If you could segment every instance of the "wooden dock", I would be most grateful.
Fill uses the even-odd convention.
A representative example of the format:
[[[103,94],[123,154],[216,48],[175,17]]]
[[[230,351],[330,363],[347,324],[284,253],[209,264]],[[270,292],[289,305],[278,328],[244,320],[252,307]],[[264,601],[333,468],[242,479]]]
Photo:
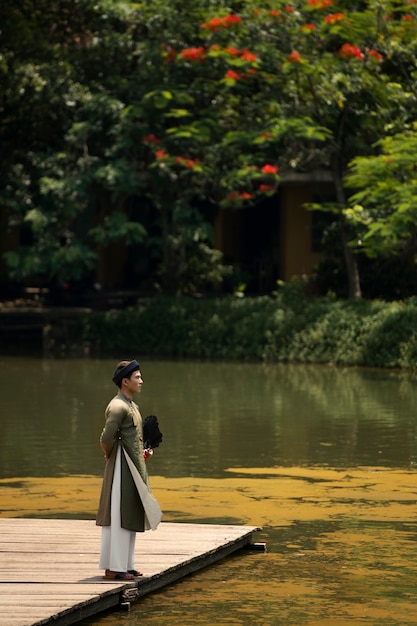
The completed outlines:
[[[157,530],[138,534],[136,544],[136,566],[145,575],[134,582],[106,581],[98,569],[101,529],[91,520],[33,519],[20,518],[16,519],[0,519],[0,626],[39,626],[43,625],[66,626],[111,608],[126,607],[132,602],[210,564],[252,543],[252,533],[261,529],[257,527],[224,525],[177,523],[161,523]]]

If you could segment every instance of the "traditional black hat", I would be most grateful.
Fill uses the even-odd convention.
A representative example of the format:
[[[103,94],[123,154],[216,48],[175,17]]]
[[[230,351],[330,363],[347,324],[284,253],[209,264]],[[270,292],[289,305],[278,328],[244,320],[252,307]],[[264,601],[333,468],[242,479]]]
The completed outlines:
[[[136,360],[132,360],[125,366],[121,368],[117,368],[113,376],[112,380],[117,386],[123,378],[129,378],[131,374],[135,371],[140,369],[140,365]]]

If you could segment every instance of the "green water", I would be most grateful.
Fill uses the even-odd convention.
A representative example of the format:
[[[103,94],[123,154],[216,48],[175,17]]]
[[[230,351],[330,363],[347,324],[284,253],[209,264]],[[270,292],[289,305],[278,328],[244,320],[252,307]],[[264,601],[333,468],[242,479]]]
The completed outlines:
[[[327,464],[334,466],[377,465],[407,467],[416,461],[417,401],[416,382],[410,375],[381,371],[340,369],[321,366],[207,363],[163,361],[140,361],[145,382],[141,395],[136,397],[143,416],[152,413],[158,414],[165,439],[161,452],[154,457],[154,472],[166,476],[208,476],[221,478],[228,467],[260,467]],[[77,473],[102,474],[102,458],[97,442],[103,423],[105,406],[116,390],[111,381],[115,361],[12,359],[2,357],[0,361],[1,370],[0,391],[2,399],[0,477],[33,476],[54,476]]]
[[[274,508],[264,513],[260,505],[257,523],[263,527],[262,538],[268,542],[267,553],[240,553],[135,604],[130,613],[115,612],[82,623],[98,626],[210,625],[272,625],[417,624],[413,611],[417,598],[416,504],[417,490],[398,481],[398,471],[413,472],[417,458],[417,394],[415,377],[409,373],[287,364],[212,363],[141,360],[139,354],[132,355],[140,360],[144,381],[142,394],[136,398],[143,414],[157,413],[165,440],[152,459],[151,474],[172,479],[216,479],[212,505],[218,502],[232,470],[245,486],[253,478],[249,470],[254,467]],[[116,364],[114,360],[46,360],[1,357],[0,478],[57,477],[82,474],[102,476],[103,460],[98,444],[105,406],[116,390],[110,380]],[[370,498],[350,494],[351,503],[341,511],[336,485],[330,497],[318,490],[331,480],[321,472],[333,468],[347,476],[371,467],[384,469],[390,494],[376,493]],[[294,470],[319,472],[311,492],[308,487],[293,499],[274,488],[277,468],[280,475]],[[288,506],[307,505],[307,497],[312,501],[311,516],[305,507],[302,520],[296,510],[289,524],[280,517],[291,517]],[[262,489],[256,496],[266,508],[268,503]],[[181,501],[177,502],[175,521],[181,521]],[[183,521],[194,521],[188,510]],[[230,513],[225,505],[224,521]],[[217,512],[215,523],[223,521]],[[390,514],[394,497],[396,509]],[[240,522],[247,521],[243,510]],[[195,521],[202,521],[196,510]],[[367,485],[360,485],[366,495]]]

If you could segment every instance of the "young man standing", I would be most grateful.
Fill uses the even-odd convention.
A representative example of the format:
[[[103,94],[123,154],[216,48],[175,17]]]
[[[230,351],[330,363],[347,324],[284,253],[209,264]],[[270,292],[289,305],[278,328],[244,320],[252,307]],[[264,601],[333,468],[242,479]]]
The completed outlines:
[[[143,382],[139,364],[136,360],[119,362],[112,380],[120,390],[107,406],[105,414],[106,422],[100,438],[100,443],[106,463],[96,523],[102,528],[100,568],[105,570],[105,578],[129,581],[142,574],[135,569],[134,561],[136,532],[142,532],[148,528],[143,498],[138,493],[138,483],[142,486],[142,495],[150,489],[145,460],[152,451],[144,450],[142,420],[138,406],[133,400],[134,394],[140,393]]]

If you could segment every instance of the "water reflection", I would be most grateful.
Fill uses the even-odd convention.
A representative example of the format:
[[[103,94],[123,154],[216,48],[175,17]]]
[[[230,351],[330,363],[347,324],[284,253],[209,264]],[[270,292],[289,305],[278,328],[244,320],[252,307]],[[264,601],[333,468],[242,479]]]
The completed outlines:
[[[416,460],[417,397],[414,378],[408,374],[315,366],[143,361],[142,365],[145,383],[139,402],[143,415],[157,413],[165,436],[163,448],[153,459],[155,473],[168,476],[222,476],[229,466],[244,467],[255,459],[260,466],[329,464],[338,466],[366,464],[405,467]],[[116,389],[110,381],[115,362],[82,360],[58,361],[2,358],[0,388],[2,400],[2,437],[0,445],[0,476],[54,476],[79,473],[102,474],[102,458],[97,442],[102,427],[104,408]]]

